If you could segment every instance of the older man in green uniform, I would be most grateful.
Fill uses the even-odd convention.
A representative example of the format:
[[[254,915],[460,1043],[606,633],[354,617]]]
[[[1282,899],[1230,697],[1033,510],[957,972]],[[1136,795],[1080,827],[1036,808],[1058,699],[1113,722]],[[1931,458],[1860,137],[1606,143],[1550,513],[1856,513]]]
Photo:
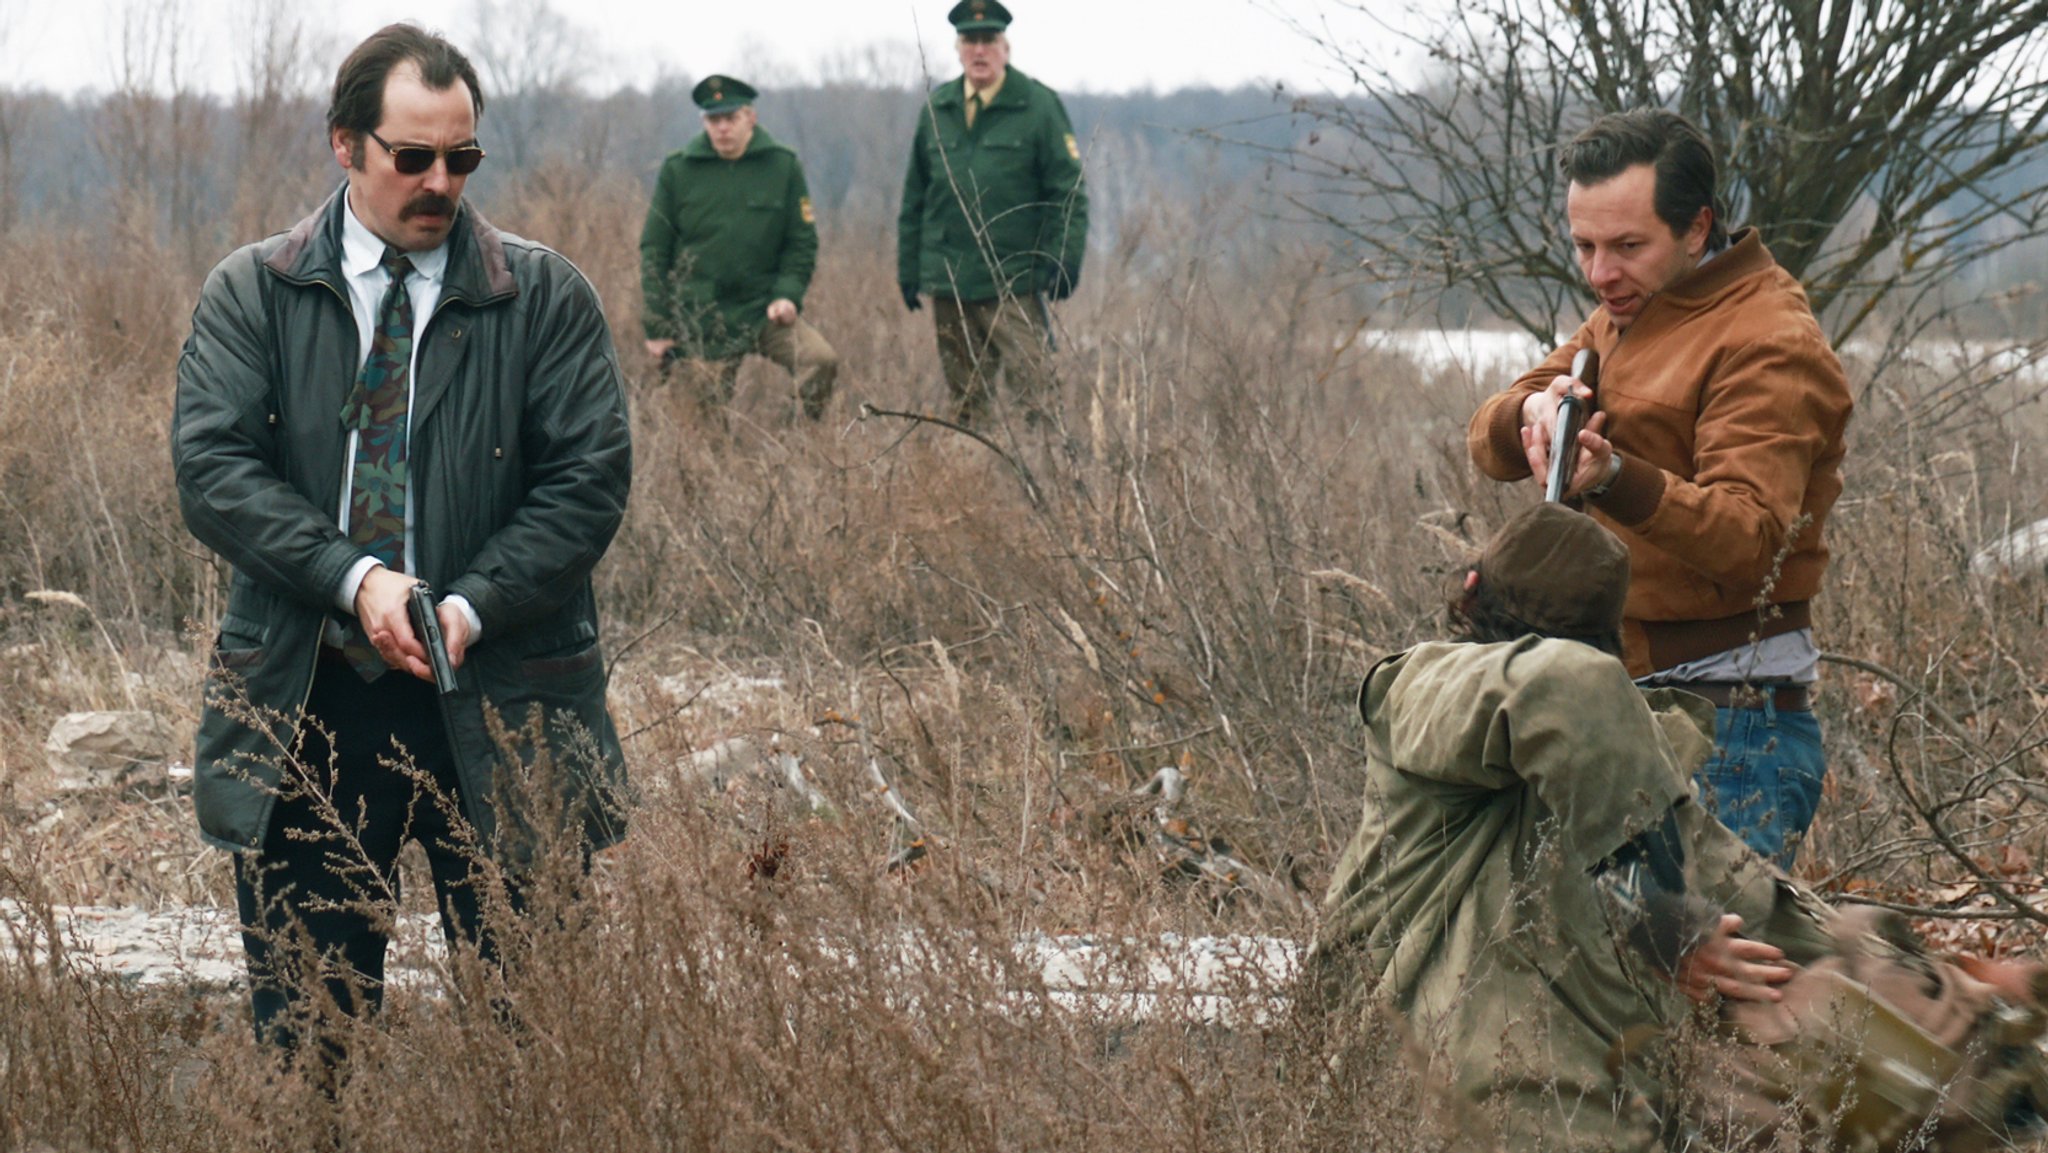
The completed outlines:
[[[664,161],[640,239],[646,348],[666,365],[681,361],[707,410],[729,402],[741,362],[748,353],[765,356],[793,374],[806,416],[819,419],[832,392],[839,361],[831,345],[800,314],[815,266],[818,244],[814,213],[799,157],[757,125],[754,88],[731,77],[713,74],[696,85],[691,96],[702,112],[705,131]]]
[[[1646,1150],[1659,1147],[1655,1085],[1618,1084],[1607,1060],[1626,1033],[1685,1021],[1688,997],[1773,1000],[1793,969],[1830,949],[1831,914],[1754,854],[1692,799],[1686,775],[1712,751],[1713,709],[1704,701],[1667,689],[1638,691],[1618,655],[1629,564],[1624,546],[1589,517],[1548,503],[1508,521],[1467,576],[1458,610],[1474,643],[1428,643],[1388,658],[1371,670],[1359,694],[1367,757],[1363,820],[1335,870],[1315,953],[1319,974],[1341,1005],[1397,1012],[1463,1118],[1488,1134],[1481,1144],[1513,1149]]]
[[[962,0],[949,13],[964,74],[932,91],[916,128],[899,215],[899,283],[906,308],[920,310],[920,294],[931,295],[941,365],[957,417],[966,423],[987,417],[993,381],[1000,372],[1029,418],[1042,418],[1052,404],[1051,337],[1046,301],[1066,299],[1078,283],[1086,241],[1087,207],[1079,149],[1063,104],[1052,90],[1008,65],[1010,12],[997,0]]]

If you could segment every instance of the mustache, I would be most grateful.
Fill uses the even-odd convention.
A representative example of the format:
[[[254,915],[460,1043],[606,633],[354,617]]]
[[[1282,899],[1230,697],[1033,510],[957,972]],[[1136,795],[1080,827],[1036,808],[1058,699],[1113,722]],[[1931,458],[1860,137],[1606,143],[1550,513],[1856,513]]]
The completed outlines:
[[[447,196],[434,193],[424,193],[408,202],[400,211],[400,220],[408,220],[417,215],[426,214],[452,216],[456,209],[456,202]]]

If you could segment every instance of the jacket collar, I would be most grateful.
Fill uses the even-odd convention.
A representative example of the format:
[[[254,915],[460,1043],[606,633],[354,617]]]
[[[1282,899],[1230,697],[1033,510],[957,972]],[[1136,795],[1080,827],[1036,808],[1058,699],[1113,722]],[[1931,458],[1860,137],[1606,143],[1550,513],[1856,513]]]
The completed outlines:
[[[747,148],[735,161],[747,159],[772,150],[787,150],[757,123]],[[721,160],[706,132],[700,132],[684,149],[685,158],[692,160]]]
[[[506,259],[500,233],[466,201],[460,205],[447,242],[447,260],[442,289],[443,299],[479,304],[516,296],[517,287]],[[347,289],[342,264],[342,228],[346,207],[344,182],[318,209],[294,226],[278,249],[264,263],[273,273],[290,282],[299,284],[324,283],[347,299]]]
[[[1715,297],[1737,282],[1774,266],[1775,262],[1754,226],[1744,226],[1731,235],[1728,247],[1704,265],[1695,269],[1668,286],[1658,295],[1684,307],[1691,307]]]
[[[989,109],[1026,107],[1029,102],[1028,91],[1033,82],[1023,73],[1014,67],[1009,67],[995,99],[988,105]],[[946,82],[933,92],[930,99],[933,106],[965,109],[965,79],[963,75]]]

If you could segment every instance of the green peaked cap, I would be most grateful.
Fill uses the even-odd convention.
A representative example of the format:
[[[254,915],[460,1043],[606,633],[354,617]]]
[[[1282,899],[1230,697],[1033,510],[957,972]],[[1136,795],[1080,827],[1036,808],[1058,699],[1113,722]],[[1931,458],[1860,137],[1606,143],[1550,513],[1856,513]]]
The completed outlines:
[[[691,90],[692,101],[706,114],[719,114],[750,105],[759,94],[754,88],[742,81],[728,76],[714,74],[704,78]]]
[[[1012,21],[1011,12],[998,0],[961,0],[949,12],[948,19],[959,33],[986,32],[1003,32]]]

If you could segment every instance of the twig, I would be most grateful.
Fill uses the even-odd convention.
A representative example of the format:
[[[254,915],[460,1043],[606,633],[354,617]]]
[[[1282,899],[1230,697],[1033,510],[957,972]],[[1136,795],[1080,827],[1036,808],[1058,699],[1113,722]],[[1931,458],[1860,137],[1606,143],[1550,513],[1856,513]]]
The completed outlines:
[[[668,712],[638,727],[623,736],[622,741],[631,741],[648,731],[666,723],[691,707],[710,688],[710,682],[706,682],[687,698]]]
[[[1218,731],[1221,725],[1211,725],[1187,734],[1147,744],[1116,746],[1106,746],[1094,749],[1060,750],[1058,755],[1063,759],[1092,757],[1103,755],[1155,751],[1188,743]]]
[[[848,695],[849,714],[837,719],[852,730],[860,747],[865,769],[879,796],[896,819],[897,833],[908,838],[891,855],[885,864],[885,871],[897,871],[916,861],[928,852],[930,843],[923,826],[883,771],[865,717],[864,703],[857,670],[847,668],[832,651],[816,621],[806,620],[805,625],[822,652],[845,676]]]
[[[124,657],[101,618],[83,598],[69,591],[38,588],[24,594],[27,599],[45,604],[63,605],[81,610],[92,624],[114,660],[123,692],[130,710],[139,710],[132,677]]]
[[[1852,894],[1831,894],[1829,899],[1836,904],[1853,904],[1881,908],[1920,918],[1939,920],[2019,921],[2040,919],[2024,912],[2011,909],[1985,909],[1973,911],[1961,909],[1917,905]]]
[[[2020,899],[1978,863],[1970,853],[1957,843],[1935,814],[1924,805],[1907,779],[1898,758],[1897,745],[1900,717],[1895,716],[1888,736],[1886,749],[1887,761],[1900,791],[1939,845],[1983,887],[1983,891],[2012,910],[2019,917],[2043,925],[2048,925],[2048,916]]]
[[[1981,755],[1982,751],[1966,728],[1930,697],[1922,686],[1910,682],[1899,674],[1873,662],[1832,652],[1822,652],[1819,657],[1822,661],[1860,670],[1882,678],[1907,691],[1920,700],[1920,707],[1948,734]]]
[[[639,633],[615,650],[607,667],[607,677],[613,675],[619,662],[639,644],[674,621],[680,614],[681,609],[673,609],[656,622]]]
[[[1043,510],[1045,504],[1043,495],[1037,482],[1027,467],[987,437],[967,425],[927,414],[896,410],[881,409],[869,402],[863,401],[860,407],[860,419],[865,420],[871,416],[892,417],[917,423],[930,424],[957,432],[976,440],[994,453],[1017,474],[1028,499],[1035,508]]]

